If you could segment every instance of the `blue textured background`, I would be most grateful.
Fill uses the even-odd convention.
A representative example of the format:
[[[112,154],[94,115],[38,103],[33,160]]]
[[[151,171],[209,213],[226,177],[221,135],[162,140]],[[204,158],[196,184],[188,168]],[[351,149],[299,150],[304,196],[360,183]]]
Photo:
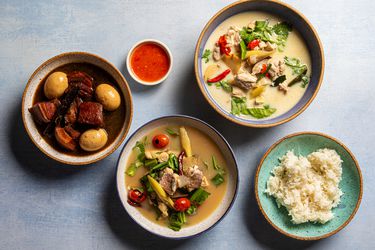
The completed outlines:
[[[375,170],[374,161],[375,132],[374,128],[375,114],[374,68],[375,62],[375,1],[368,0],[354,1],[324,0],[306,1],[287,1],[305,14],[317,29],[324,45],[326,57],[326,71],[322,87],[316,99],[304,113],[289,123],[270,129],[251,129],[232,124],[217,114],[204,100],[195,82],[193,63],[194,48],[200,31],[212,15],[231,1],[174,0],[120,1],[89,0],[85,1],[2,1],[0,5],[0,178],[0,249],[108,249],[177,247],[187,249],[259,249],[264,248],[367,249],[374,247],[375,227]],[[200,237],[183,241],[168,241],[149,234],[132,222],[122,208],[115,192],[115,166],[119,150],[105,160],[87,167],[67,167],[48,159],[31,143],[24,130],[21,119],[21,96],[29,76],[43,61],[61,52],[78,50],[96,53],[111,61],[121,70],[129,81],[134,99],[134,117],[131,132],[145,122],[158,116],[176,113],[192,115],[211,123],[226,137],[233,147],[239,162],[241,181],[237,200],[228,216],[215,228]],[[301,242],[284,237],[269,226],[259,212],[253,195],[252,181],[255,169],[265,150],[276,140],[290,133],[304,130],[320,131],[341,139],[356,156],[362,169],[364,180],[364,194],[361,206],[355,218],[343,231],[332,237],[316,242]],[[125,59],[128,49],[137,41],[145,38],[157,38],[169,45],[175,60],[174,70],[166,82],[157,87],[147,88],[135,85],[129,78],[125,68]]]

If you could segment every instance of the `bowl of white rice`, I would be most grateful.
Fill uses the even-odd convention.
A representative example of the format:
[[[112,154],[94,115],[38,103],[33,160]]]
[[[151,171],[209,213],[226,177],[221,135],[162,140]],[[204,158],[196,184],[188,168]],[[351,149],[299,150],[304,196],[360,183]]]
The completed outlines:
[[[255,196],[261,212],[269,223],[277,230],[283,234],[296,239],[305,240],[316,240],[328,237],[343,229],[353,218],[359,207],[362,195],[362,176],[358,163],[353,155],[345,145],[336,139],[324,134],[313,132],[301,132],[284,137],[269,148],[263,157],[257,169],[255,180]]]

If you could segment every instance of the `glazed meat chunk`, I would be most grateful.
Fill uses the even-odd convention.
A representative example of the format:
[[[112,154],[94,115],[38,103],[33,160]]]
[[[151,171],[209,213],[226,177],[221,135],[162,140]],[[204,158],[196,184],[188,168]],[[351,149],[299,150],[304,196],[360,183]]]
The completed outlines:
[[[30,108],[29,107],[29,111],[32,115],[35,122],[39,124],[50,123],[53,118],[56,112],[58,107],[60,104],[59,100],[55,99],[54,100],[47,102],[41,102],[37,103]]]
[[[85,125],[93,126],[98,127],[104,127],[103,108],[103,107],[100,103],[92,102],[84,102],[79,106],[78,123]]]

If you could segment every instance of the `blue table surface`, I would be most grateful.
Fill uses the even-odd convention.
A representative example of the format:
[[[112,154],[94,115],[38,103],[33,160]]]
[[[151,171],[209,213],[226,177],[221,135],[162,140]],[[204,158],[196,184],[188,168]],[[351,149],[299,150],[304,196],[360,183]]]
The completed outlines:
[[[301,115],[289,123],[271,129],[254,129],[238,126],[222,118],[206,103],[197,86],[193,66],[193,56],[196,42],[201,30],[212,15],[232,1],[175,0],[113,1],[94,0],[80,1],[54,1],[2,0],[0,4],[0,167],[0,249],[160,249],[170,248],[193,249],[261,249],[265,248],[294,249],[304,248],[319,249],[374,249],[375,227],[375,168],[374,163],[375,129],[375,85],[374,76],[375,54],[375,1],[368,0],[348,1],[330,0],[301,1],[291,0],[286,1],[304,13],[316,28],[324,45],[326,60],[325,75],[321,89],[311,106]],[[230,213],[212,230],[196,238],[180,241],[162,239],[148,233],[133,222],[121,206],[115,190],[115,167],[120,149],[99,163],[84,167],[73,167],[65,166],[47,158],[32,144],[23,127],[21,116],[21,97],[29,76],[42,62],[53,56],[66,51],[86,51],[98,54],[114,63],[127,78],[132,91],[134,103],[134,116],[130,133],[144,123],[158,116],[173,114],[185,114],[200,118],[215,126],[227,139],[232,146],[238,159],[241,180],[237,199]],[[260,214],[253,195],[254,172],[260,159],[268,147],[281,137],[297,131],[319,131],[333,136],[343,141],[357,157],[363,173],[364,193],[360,209],[351,223],[339,233],[327,239],[314,242],[306,242],[290,239],[275,231]],[[149,88],[136,85],[130,78],[125,68],[125,59],[129,48],[137,41],[146,38],[157,38],[168,44],[174,56],[174,69],[167,81],[156,87]]]

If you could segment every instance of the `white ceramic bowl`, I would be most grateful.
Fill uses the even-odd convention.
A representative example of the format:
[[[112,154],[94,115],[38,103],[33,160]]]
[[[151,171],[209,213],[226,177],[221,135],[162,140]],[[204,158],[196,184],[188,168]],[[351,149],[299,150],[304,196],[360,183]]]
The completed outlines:
[[[159,84],[167,79],[172,69],[173,65],[173,59],[172,54],[170,50],[167,46],[167,45],[162,42],[158,40],[152,39],[145,39],[136,43],[129,51],[127,57],[127,61],[126,66],[127,64],[127,69],[131,77],[137,82],[143,85],[151,86]],[[133,71],[131,67],[131,58],[132,54],[137,47],[141,45],[148,43],[152,43],[157,45],[164,49],[168,56],[169,57],[170,65],[168,70],[164,77],[156,81],[150,82],[144,81],[142,80],[138,77],[136,75]]]
[[[63,163],[73,165],[84,165],[98,161],[108,156],[118,148],[125,138],[130,127],[132,118],[133,110],[132,99],[130,89],[124,77],[116,67],[106,60],[96,55],[84,52],[68,52],[56,56],[48,60],[36,69],[30,78],[24,91],[22,103],[22,117],[25,129],[33,142],[41,151],[51,158]],[[124,97],[125,113],[125,121],[119,133],[113,142],[102,150],[100,150],[93,154],[78,156],[70,154],[66,154],[57,150],[46,142],[39,132],[29,111],[28,110],[33,104],[33,100],[37,89],[42,79],[44,79],[50,72],[59,67],[71,63],[89,63],[101,68],[113,77],[117,84],[118,89],[119,89]]]
[[[132,219],[142,227],[152,233],[162,237],[178,239],[186,238],[198,235],[208,230],[217,224],[229,211],[236,197],[238,182],[238,170],[236,160],[232,149],[222,135],[212,127],[199,119],[187,116],[176,115],[158,118],[147,123],[136,130],[126,143],[120,155],[117,166],[117,188],[120,199],[125,209]],[[157,128],[171,123],[184,125],[193,127],[201,131],[209,137],[219,148],[227,161],[227,191],[220,205],[206,219],[195,225],[184,227],[179,231],[176,232],[165,226],[162,226],[144,217],[138,209],[128,204],[127,199],[127,185],[125,181],[125,173],[127,165],[127,161],[136,142]]]

